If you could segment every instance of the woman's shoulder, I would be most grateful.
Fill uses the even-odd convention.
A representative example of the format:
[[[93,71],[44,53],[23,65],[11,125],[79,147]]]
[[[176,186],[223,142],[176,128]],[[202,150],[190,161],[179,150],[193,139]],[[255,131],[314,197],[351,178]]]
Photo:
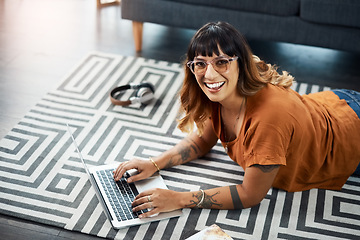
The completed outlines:
[[[303,108],[302,97],[298,93],[293,90],[289,88],[280,87],[272,85],[273,84],[269,84],[254,95],[248,98],[248,103],[247,105],[249,113],[263,114],[268,115],[284,114],[288,112],[293,112],[294,110],[298,110]]]
[[[322,103],[329,102],[335,102],[340,101],[339,97],[332,91],[320,91],[322,92],[311,93],[303,96],[304,98],[311,99],[318,102],[324,102]]]

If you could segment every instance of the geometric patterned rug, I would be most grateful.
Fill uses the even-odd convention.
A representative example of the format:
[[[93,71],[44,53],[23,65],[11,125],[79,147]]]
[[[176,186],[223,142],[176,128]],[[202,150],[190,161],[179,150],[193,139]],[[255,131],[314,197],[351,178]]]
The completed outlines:
[[[113,239],[184,239],[215,223],[235,239],[360,239],[360,178],[351,176],[341,191],[332,191],[315,189],[303,192],[289,193],[272,188],[260,205],[250,209],[240,210],[227,210],[185,209],[180,217],[127,228],[118,231],[113,229],[105,216],[76,153],[66,129],[66,123],[70,124],[88,166],[129,160],[134,157],[143,158],[159,154],[177,143],[185,135],[176,128],[176,120],[179,105],[177,94],[182,82],[183,72],[181,64],[101,53],[91,53],[76,66],[57,88],[45,95],[0,142],[0,213],[5,214],[71,230]],[[196,190],[241,183],[244,173],[242,168],[235,163],[225,154],[222,146],[218,143],[206,156],[181,166],[160,171],[169,189],[184,191]],[[155,85],[155,99],[148,105],[137,105],[125,107],[111,105],[109,98],[109,90],[116,86],[147,81]],[[301,83],[297,83],[292,87],[301,94],[320,91],[329,88]],[[134,93],[130,91],[123,94],[124,99],[128,98]]]

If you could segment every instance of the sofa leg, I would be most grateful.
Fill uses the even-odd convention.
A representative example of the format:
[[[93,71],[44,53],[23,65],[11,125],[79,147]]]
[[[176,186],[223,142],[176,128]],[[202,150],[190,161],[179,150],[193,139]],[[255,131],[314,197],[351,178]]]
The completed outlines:
[[[133,26],[133,35],[134,39],[135,47],[136,52],[140,52],[142,49],[142,40],[143,26],[143,22],[138,22],[134,21],[132,22]]]

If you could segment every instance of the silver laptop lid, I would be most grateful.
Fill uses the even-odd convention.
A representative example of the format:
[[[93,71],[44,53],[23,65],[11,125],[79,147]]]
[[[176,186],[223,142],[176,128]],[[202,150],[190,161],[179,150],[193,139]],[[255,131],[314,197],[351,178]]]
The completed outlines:
[[[85,170],[89,177],[91,176],[88,168],[82,156],[81,151],[80,151],[77,143],[71,131],[69,124],[66,124],[67,126],[68,133],[70,134],[72,141],[75,147],[78,154],[83,165]]]

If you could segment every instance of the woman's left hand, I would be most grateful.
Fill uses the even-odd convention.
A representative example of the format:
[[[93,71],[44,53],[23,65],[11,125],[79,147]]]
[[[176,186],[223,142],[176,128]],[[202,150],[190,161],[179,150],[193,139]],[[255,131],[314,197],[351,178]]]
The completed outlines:
[[[135,212],[149,208],[151,210],[143,214],[139,215],[139,218],[143,218],[152,216],[161,212],[168,212],[182,208],[180,202],[181,198],[180,197],[182,193],[165,189],[156,188],[154,189],[147,190],[139,194],[135,199],[132,204],[134,213]]]

